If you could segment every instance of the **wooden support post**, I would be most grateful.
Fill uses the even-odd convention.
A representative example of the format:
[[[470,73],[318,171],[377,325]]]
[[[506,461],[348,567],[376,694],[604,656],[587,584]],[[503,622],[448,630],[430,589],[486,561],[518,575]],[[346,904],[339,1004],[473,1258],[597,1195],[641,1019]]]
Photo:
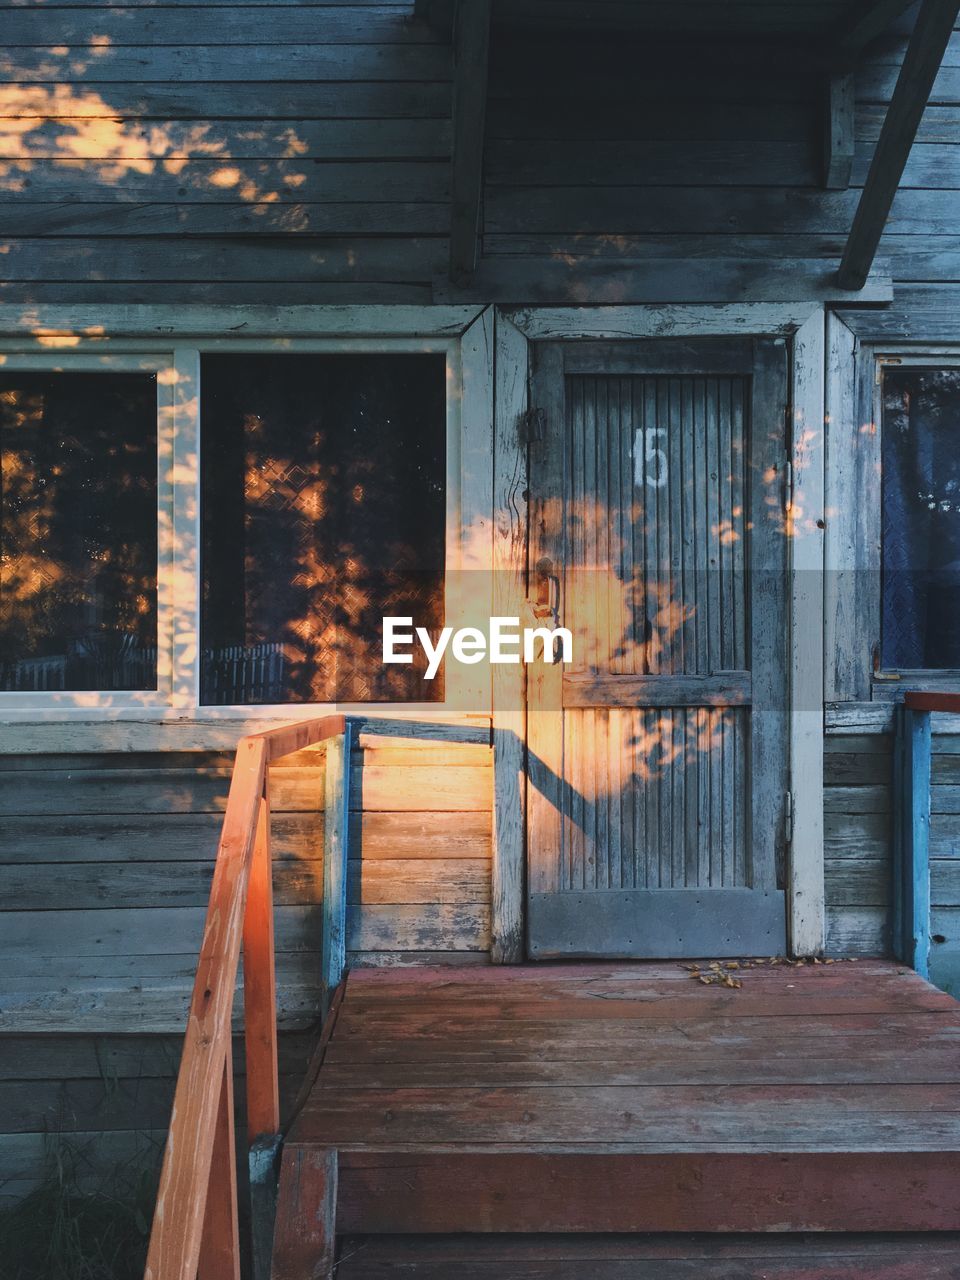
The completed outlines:
[[[891,886],[892,890],[891,913],[891,940],[893,956],[898,960],[907,963],[907,950],[904,940],[906,935],[904,920],[906,868],[905,863],[906,844],[905,831],[909,824],[910,799],[905,774],[905,725],[906,709],[902,704],[894,708],[893,783],[891,810],[892,865]]]
[[[840,265],[838,283],[843,289],[858,290],[866,283],[922,114],[932,89],[960,7],[960,0],[923,0],[881,131],[880,136]]]
[[[325,1012],[332,993],[342,978],[346,963],[347,907],[347,872],[349,829],[351,760],[353,735],[351,723],[347,720],[342,734],[327,742],[325,770],[325,805],[322,931],[321,985]]]
[[[251,1280],[269,1280],[269,1272],[276,1201],[276,1165],[280,1142],[272,866],[270,840],[269,771],[267,767],[249,879],[243,936],[244,1004],[248,1155],[250,1184]]]
[[[266,793],[261,802],[249,882],[243,933],[246,1078],[248,1143],[261,1136],[278,1134],[280,1126],[279,1111],[272,872],[269,801]]]
[[[524,957],[524,926],[525,750],[526,728],[524,667],[495,663],[492,674],[493,712],[493,768],[491,958],[494,963],[520,963]],[[510,321],[498,314],[495,329],[495,384],[493,607],[496,616],[519,616],[526,593],[527,532],[527,448],[520,443],[519,421],[527,403],[527,341]]]
[[[453,138],[449,277],[456,283],[466,282],[476,269],[479,239],[488,66],[492,0],[458,0],[454,18]]]
[[[788,862],[788,936],[792,954],[814,955],[823,949],[825,921],[824,878],[824,821],[823,798],[824,764],[823,706],[824,698],[823,621],[825,469],[824,368],[824,317],[818,311],[800,326],[794,337],[793,352],[791,457],[792,487],[788,517],[790,568],[790,654],[791,658],[790,779],[792,830]]]
[[[928,977],[930,893],[929,843],[931,766],[931,725],[929,712],[905,707],[902,711],[902,792],[900,825],[902,878],[900,885],[903,900],[901,958],[923,977]]]
[[[228,1046],[224,1059],[223,1075],[217,1113],[197,1273],[199,1280],[240,1280],[240,1263],[237,1173],[234,1127],[234,1105],[232,1065]]]
[[[251,1253],[251,1280],[269,1280],[273,1247],[274,1229],[277,1201],[277,1185],[281,1140],[278,1134],[255,1140],[250,1146],[248,1162],[250,1189]]]
[[[823,184],[826,189],[846,189],[849,184],[854,155],[855,109],[855,85],[853,73],[834,73],[825,81],[824,108],[824,129]]]
[[[278,1197],[278,1210],[271,1276],[273,1280],[332,1280],[335,1263],[335,1241],[338,1180],[338,1157],[335,1148],[288,1145],[283,1152]]]

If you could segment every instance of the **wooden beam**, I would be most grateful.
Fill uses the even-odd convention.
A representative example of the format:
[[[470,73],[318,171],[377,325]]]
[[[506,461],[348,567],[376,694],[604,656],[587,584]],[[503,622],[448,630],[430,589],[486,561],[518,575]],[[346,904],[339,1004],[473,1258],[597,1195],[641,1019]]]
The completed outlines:
[[[840,265],[838,282],[844,290],[862,289],[867,279],[925,106],[930,94],[960,8],[960,0],[923,0],[907,49]]]
[[[507,258],[483,258],[471,280],[461,285],[439,277],[433,281],[434,301],[477,300],[508,306],[565,307],[581,309],[584,305],[615,306],[685,303],[766,302],[848,302],[848,293],[838,285],[836,270],[830,259],[793,259],[721,258],[599,259],[582,256],[549,259],[534,255],[518,255]],[[894,294],[888,270],[879,262],[857,304],[891,303]]]
[[[853,72],[831,74],[825,82],[824,102],[823,165],[823,186],[827,189],[846,189],[849,184],[854,155],[855,97],[855,84]]]
[[[894,945],[896,956],[923,977],[927,977],[930,936],[930,880],[929,843],[931,800],[931,720],[929,711],[904,706],[899,712],[894,804],[895,808],[894,834]]]
[[[851,8],[830,34],[829,45],[830,56],[834,60],[848,60],[881,35],[900,14],[910,7],[914,0],[859,0]]]
[[[352,743],[352,725],[347,719],[341,736],[330,740],[327,748],[325,765],[324,884],[321,941],[321,981],[325,1010],[343,975],[346,964],[347,869],[349,841],[350,772]]]
[[[793,342],[790,451],[793,478],[787,528],[790,563],[790,775],[789,789],[792,795],[792,833],[787,864],[788,940],[792,955],[815,955],[824,945],[825,918],[823,785],[824,781],[823,712],[824,664],[824,582],[825,494],[824,315],[818,311],[798,329]]]
[[[331,1280],[334,1274],[338,1185],[338,1153],[332,1148],[286,1145],[282,1156],[272,1271],[272,1280]]]
[[[280,1130],[278,1079],[275,958],[269,799],[265,795],[261,802],[247,894],[243,926],[244,1009],[247,1104],[247,1130],[249,1140],[277,1135]]]
[[[526,700],[523,666],[495,663],[492,670],[494,779],[492,827],[491,958],[495,964],[519,964],[524,958],[524,908],[526,793],[525,770]],[[507,319],[498,313],[495,318],[495,360],[493,609],[496,616],[519,616],[526,591],[527,535],[527,451],[519,440],[519,420],[527,405],[528,344],[522,333]]]
[[[489,49],[492,0],[458,0],[454,23],[453,147],[452,168],[450,278],[458,283],[470,278],[476,267],[478,254]]]

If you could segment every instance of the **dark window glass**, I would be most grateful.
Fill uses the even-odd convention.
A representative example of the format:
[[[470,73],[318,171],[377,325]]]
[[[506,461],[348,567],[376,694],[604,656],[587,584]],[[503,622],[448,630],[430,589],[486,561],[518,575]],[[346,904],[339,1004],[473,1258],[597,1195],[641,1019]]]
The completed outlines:
[[[906,669],[960,668],[960,369],[900,369],[885,370],[883,385],[882,445],[882,522],[883,588],[882,659],[884,667]]]
[[[0,690],[21,692],[39,690],[144,690],[156,688],[157,606],[157,391],[155,374],[41,372],[0,374]]]
[[[382,616],[408,616],[435,635],[442,625],[445,528],[445,358],[433,355],[236,355],[203,357],[201,376],[203,594],[201,698],[204,704],[432,700],[442,697],[442,678],[426,682],[418,645],[413,666],[382,664]]]

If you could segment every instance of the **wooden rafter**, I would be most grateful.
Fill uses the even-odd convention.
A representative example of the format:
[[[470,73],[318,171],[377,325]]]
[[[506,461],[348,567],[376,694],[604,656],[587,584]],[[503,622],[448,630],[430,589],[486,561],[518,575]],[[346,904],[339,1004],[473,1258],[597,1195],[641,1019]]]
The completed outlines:
[[[458,0],[454,21],[453,141],[449,275],[452,281],[461,282],[469,280],[476,267],[478,254],[489,49],[492,0]]]
[[[960,0],[923,0],[890,103],[843,255],[838,276],[839,287],[849,290],[861,289],[867,279],[924,109],[930,94],[960,8]]]

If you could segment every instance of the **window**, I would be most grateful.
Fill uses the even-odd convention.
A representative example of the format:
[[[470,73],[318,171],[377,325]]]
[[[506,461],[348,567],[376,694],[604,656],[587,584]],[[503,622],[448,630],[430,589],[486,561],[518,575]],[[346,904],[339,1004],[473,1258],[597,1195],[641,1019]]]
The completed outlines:
[[[200,700],[203,704],[322,702],[431,701],[443,698],[442,678],[425,681],[422,661],[410,666],[382,665],[382,617],[406,615],[435,635],[442,625],[446,515],[446,360],[440,354],[208,354],[201,359],[201,554],[202,566]]]
[[[885,367],[882,394],[882,665],[890,670],[960,669],[960,368],[923,368],[915,367]]]
[[[18,693],[57,691],[156,691],[158,668],[158,531],[157,371],[113,372],[0,371],[0,691]]]

